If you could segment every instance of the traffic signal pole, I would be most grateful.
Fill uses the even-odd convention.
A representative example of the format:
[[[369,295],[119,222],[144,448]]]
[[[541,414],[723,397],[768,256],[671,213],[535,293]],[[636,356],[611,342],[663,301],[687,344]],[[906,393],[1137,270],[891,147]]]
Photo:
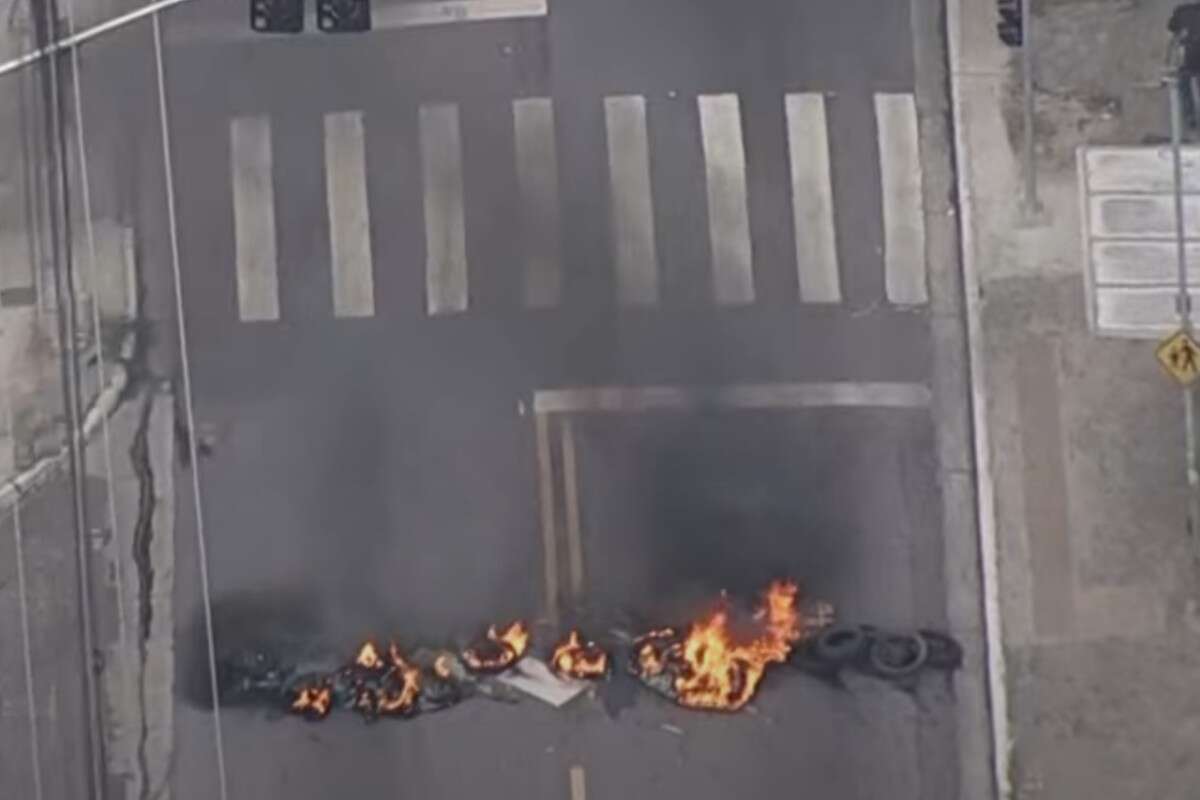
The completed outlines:
[[[1033,85],[1033,33],[1032,0],[1021,0],[1021,49],[1023,92],[1023,159],[1025,212],[1032,217],[1041,213],[1042,208],[1038,197],[1034,140],[1034,117],[1035,107]]]

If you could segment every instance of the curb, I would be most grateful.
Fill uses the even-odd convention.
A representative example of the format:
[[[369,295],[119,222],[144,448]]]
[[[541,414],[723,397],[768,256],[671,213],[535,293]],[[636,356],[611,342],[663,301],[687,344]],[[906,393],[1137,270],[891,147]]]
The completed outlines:
[[[1009,729],[1005,658],[999,588],[998,553],[995,525],[995,489],[991,473],[991,450],[984,368],[984,352],[981,316],[981,285],[974,254],[974,199],[968,175],[971,162],[970,147],[965,129],[962,92],[962,30],[965,13],[963,0],[946,0],[946,30],[949,55],[949,73],[954,133],[954,157],[957,182],[963,287],[967,324],[968,355],[981,575],[982,579],[988,691],[990,704],[993,792],[997,800],[1011,800],[1012,790],[1009,775],[1012,741]]]

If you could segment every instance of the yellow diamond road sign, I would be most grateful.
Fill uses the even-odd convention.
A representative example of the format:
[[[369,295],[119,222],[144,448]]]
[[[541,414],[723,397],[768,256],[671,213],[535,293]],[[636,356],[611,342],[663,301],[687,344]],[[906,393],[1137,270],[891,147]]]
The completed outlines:
[[[1159,361],[1170,375],[1183,386],[1188,386],[1200,376],[1200,346],[1185,330],[1179,330],[1162,341],[1155,352]]]

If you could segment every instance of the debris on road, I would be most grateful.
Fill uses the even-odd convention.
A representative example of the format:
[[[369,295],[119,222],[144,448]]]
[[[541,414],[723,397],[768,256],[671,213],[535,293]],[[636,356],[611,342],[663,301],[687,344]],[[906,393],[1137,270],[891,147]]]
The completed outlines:
[[[520,691],[557,708],[563,706],[587,689],[589,685],[586,681],[558,676],[543,662],[535,657],[530,656],[523,659],[512,669],[496,678],[497,682]]]

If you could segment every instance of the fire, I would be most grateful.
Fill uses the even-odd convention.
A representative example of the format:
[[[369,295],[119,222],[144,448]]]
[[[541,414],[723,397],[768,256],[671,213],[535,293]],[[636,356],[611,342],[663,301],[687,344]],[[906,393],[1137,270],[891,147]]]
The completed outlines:
[[[523,657],[528,647],[530,635],[525,623],[519,620],[513,622],[502,631],[498,631],[495,625],[489,627],[485,639],[463,651],[462,656],[465,663],[471,670],[479,672],[498,672],[506,669]]]
[[[356,665],[367,669],[378,669],[383,667],[383,661],[374,642],[368,641],[362,645],[356,657],[355,662]]]
[[[332,687],[326,682],[322,681],[318,684],[302,687],[298,690],[290,707],[293,712],[302,714],[312,719],[323,719],[330,712],[332,705]]]
[[[646,634],[635,642],[636,663],[631,666],[642,679],[657,685],[659,676],[670,677],[669,694],[679,703],[687,707],[731,711],[742,708],[753,696],[768,665],[785,661],[795,643],[804,636],[804,626],[796,604],[798,590],[794,583],[779,580],[769,586],[754,616],[757,631],[751,636],[738,636],[731,629],[729,604],[724,599],[718,608],[692,624],[683,636],[668,628]]]
[[[446,653],[442,653],[436,659],[433,666],[433,669],[436,675],[443,680],[449,679],[452,674],[452,667],[451,656]]]
[[[559,644],[553,652],[550,662],[553,669],[563,676],[575,678],[596,679],[604,677],[607,671],[608,659],[606,652],[593,641],[584,641],[578,630],[572,630],[565,641]]]

